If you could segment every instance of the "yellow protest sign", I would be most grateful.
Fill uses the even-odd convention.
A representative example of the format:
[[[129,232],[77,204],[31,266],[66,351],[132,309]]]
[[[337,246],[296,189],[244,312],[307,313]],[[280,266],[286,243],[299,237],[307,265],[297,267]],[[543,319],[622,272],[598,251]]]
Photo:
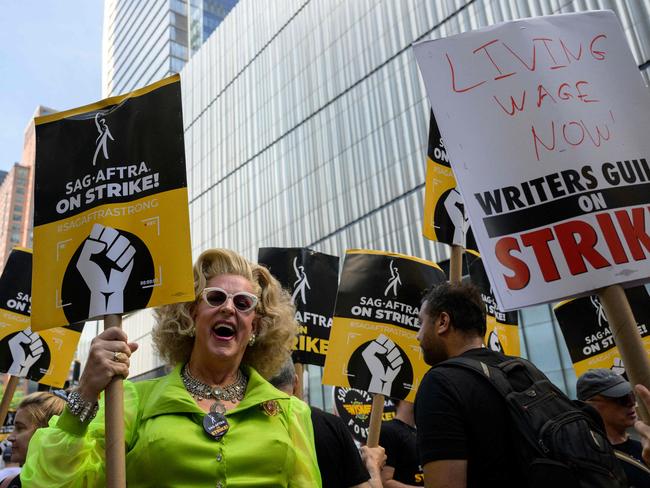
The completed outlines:
[[[53,328],[39,332],[33,331],[30,326],[31,281],[32,255],[30,250],[17,248],[10,254],[0,279],[0,372],[5,372],[14,376],[27,378],[43,384],[61,388],[66,381],[83,326],[83,324]]]
[[[147,87],[122,96],[110,98],[81,108],[36,118],[35,210],[34,215],[34,268],[32,328],[38,330],[111,314],[118,314],[143,308],[194,299],[190,244],[180,87],[180,77],[174,76]]]
[[[333,323],[323,377],[323,383],[381,394],[391,397],[413,401],[421,378],[429,368],[424,361],[416,335],[420,327],[418,315],[423,291],[431,286],[445,281],[445,274],[435,263],[406,255],[379,251],[359,250],[349,250],[346,254],[337,296]]]
[[[625,367],[621,359],[621,354],[615,344],[602,304],[596,295],[560,302],[553,309],[560,326],[572,360],[576,376],[580,376],[589,369],[598,368],[611,369],[622,375],[625,371]],[[650,355],[650,334],[648,330],[650,322],[650,297],[645,287],[641,286],[626,289],[625,293],[632,309],[645,350]]]

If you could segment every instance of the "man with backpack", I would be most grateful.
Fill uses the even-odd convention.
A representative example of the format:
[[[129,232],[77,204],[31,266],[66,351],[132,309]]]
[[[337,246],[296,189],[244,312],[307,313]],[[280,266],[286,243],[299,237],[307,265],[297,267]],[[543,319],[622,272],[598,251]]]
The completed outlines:
[[[512,358],[484,347],[483,341],[486,330],[485,308],[479,291],[474,285],[444,283],[430,290],[422,301],[418,337],[425,361],[433,367],[428,371],[419,387],[415,406],[418,450],[426,488],[507,487],[625,487],[624,474],[602,432],[594,421],[579,409],[532,364],[520,358]]]

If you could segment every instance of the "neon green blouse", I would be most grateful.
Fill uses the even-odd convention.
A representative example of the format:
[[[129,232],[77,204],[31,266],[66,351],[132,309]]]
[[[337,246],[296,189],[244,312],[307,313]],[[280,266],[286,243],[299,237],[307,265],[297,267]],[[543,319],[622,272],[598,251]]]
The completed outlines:
[[[185,389],[177,366],[170,374],[164,377],[138,383],[124,382],[125,398],[125,430],[127,483],[129,487],[215,487],[222,488],[259,487],[270,488],[289,487],[312,488],[322,486],[316,458],[309,407],[303,402],[276,389],[251,368],[243,368],[249,379],[245,397],[236,408],[225,413],[231,429],[218,442],[205,433],[202,422],[205,414]],[[20,475],[23,487],[88,487],[105,486],[104,457],[104,407],[102,401],[96,418],[88,424],[82,424],[66,408],[60,417],[53,417],[48,428],[38,429],[31,440],[26,462]],[[273,408],[264,409],[264,403],[275,400],[280,407],[274,415]]]

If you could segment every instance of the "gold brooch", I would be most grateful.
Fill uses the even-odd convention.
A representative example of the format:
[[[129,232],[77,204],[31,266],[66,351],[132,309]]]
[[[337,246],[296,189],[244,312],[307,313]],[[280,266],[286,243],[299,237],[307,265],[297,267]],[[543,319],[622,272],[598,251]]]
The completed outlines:
[[[273,400],[270,400],[263,403],[262,402],[262,407],[265,413],[270,416],[275,416],[279,413],[280,407],[277,401]]]

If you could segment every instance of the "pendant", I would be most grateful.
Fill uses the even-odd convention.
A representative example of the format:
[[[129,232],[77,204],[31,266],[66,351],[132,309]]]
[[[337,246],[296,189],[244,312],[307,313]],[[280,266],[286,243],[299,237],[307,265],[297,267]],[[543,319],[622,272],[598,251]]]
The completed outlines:
[[[225,415],[220,413],[212,412],[205,415],[203,419],[203,427],[206,433],[212,437],[213,439],[218,441],[226,434],[229,429],[229,425]]]

